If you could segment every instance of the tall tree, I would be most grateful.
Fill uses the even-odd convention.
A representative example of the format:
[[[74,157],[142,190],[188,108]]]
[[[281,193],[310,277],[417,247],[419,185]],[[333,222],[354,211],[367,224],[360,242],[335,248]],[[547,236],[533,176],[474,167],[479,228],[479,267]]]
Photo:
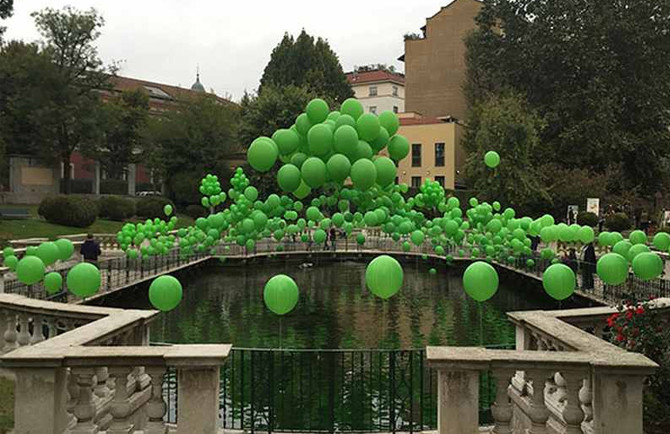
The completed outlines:
[[[315,39],[303,30],[296,39],[287,33],[282,40],[274,49],[261,79],[258,93],[262,94],[264,87],[281,87],[291,85],[302,87],[334,102],[339,103],[354,95],[344,73],[338,57],[327,42],[321,38]]]
[[[98,91],[109,88],[108,77],[116,71],[115,65],[105,66],[98,56],[97,49],[94,44],[100,34],[100,29],[104,24],[104,19],[93,9],[86,11],[80,11],[71,7],[60,10],[49,8],[33,13],[36,25],[44,40],[44,51],[49,54],[57,70],[57,76],[50,90],[50,103],[43,110],[43,128],[48,131],[50,140],[46,140],[39,149],[46,158],[58,158],[68,168],[74,150],[97,143],[101,136],[98,120],[101,107],[100,95]],[[70,170],[64,170],[63,189],[66,194],[70,191]]]
[[[0,0],[0,21],[10,17],[13,12],[13,0]],[[2,36],[6,28],[0,25],[0,44],[2,41]]]
[[[601,173],[613,164],[623,162],[623,172],[630,189],[638,187],[642,193],[648,195],[660,190],[668,180],[670,143],[670,0],[568,0],[557,2],[542,0],[487,0],[478,18],[478,28],[467,40],[468,81],[466,88],[472,106],[493,94],[499,95],[510,89],[525,95],[528,102],[548,123],[540,137],[550,154],[546,158],[565,167],[575,167]]]

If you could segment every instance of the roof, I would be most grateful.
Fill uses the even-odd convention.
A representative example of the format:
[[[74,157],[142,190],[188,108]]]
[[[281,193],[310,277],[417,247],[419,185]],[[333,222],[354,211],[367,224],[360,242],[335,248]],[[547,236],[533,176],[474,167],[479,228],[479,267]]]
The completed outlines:
[[[403,74],[390,72],[382,70],[373,70],[369,71],[353,72],[346,73],[347,80],[351,85],[381,82],[392,82],[400,84],[404,86],[405,82],[405,78]]]
[[[400,126],[428,125],[433,124],[442,124],[449,123],[447,120],[438,118],[431,117],[427,118],[404,118],[400,117]]]
[[[147,92],[150,98],[154,98],[168,101],[172,101],[191,98],[202,95],[201,92],[180,87],[121,76],[110,76],[110,82],[116,92],[139,90],[143,90]],[[230,102],[224,98],[215,95],[217,99],[222,102]]]

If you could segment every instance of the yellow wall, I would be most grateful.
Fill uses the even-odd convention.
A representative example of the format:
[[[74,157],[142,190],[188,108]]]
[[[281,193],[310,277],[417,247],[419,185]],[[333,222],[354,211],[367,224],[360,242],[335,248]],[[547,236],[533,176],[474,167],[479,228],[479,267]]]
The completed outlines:
[[[365,98],[369,97],[369,88],[372,86],[376,86],[378,91],[378,96],[393,96],[393,86],[396,86],[398,89],[398,98],[405,98],[405,93],[404,86],[396,83],[387,82],[385,83],[365,83],[352,85],[352,89],[353,89],[355,93],[355,97],[358,99]]]
[[[53,169],[49,168],[29,167],[21,167],[21,184],[27,185],[50,186],[54,184],[54,176]]]

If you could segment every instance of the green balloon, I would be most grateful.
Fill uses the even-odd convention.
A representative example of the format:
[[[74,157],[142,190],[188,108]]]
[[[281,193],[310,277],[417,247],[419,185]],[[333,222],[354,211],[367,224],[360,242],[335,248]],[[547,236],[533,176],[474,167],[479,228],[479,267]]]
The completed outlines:
[[[247,153],[247,159],[250,165],[256,170],[260,172],[265,172],[271,169],[278,157],[278,147],[272,140],[266,137],[260,137],[252,142]]]
[[[294,196],[299,199],[303,199],[308,196],[311,192],[311,188],[303,181],[301,179],[301,183],[299,187],[293,193]]]
[[[478,261],[471,264],[466,270],[463,275],[463,285],[466,292],[470,297],[479,302],[483,302],[494,296],[497,291],[499,283],[499,279],[496,271],[489,263]]]
[[[326,166],[331,179],[335,181],[340,183],[344,181],[349,175],[351,170],[351,164],[348,158],[341,154],[334,154],[328,161]]]
[[[182,285],[174,276],[164,275],[155,279],[151,284],[149,290],[149,298],[152,305],[158,310],[165,312],[172,310],[178,306],[182,299],[183,293]]]
[[[19,261],[17,257],[12,255],[8,256],[6,256],[4,260],[3,265],[11,270],[11,271],[15,271],[18,263]]]
[[[299,168],[301,168],[302,164],[308,159],[307,155],[301,152],[297,152],[291,157],[290,162],[292,164]]]
[[[47,293],[52,294],[58,293],[62,289],[63,279],[60,273],[56,272],[49,272],[44,278],[44,286]]]
[[[258,191],[255,187],[251,186],[248,186],[244,191],[244,195],[249,201],[253,202],[257,200],[258,196]]]
[[[327,119],[330,111],[327,103],[322,99],[317,98],[310,101],[307,106],[305,111],[311,123],[315,124],[323,122]]]
[[[317,229],[314,233],[313,237],[314,241],[318,243],[322,243],[326,241],[327,237],[327,236],[326,232],[322,229]]]
[[[300,143],[300,139],[298,135],[295,131],[288,129],[279,129],[274,133],[272,137],[273,141],[277,144],[280,155],[289,155],[298,150]]]
[[[351,116],[355,121],[364,113],[364,109],[361,103],[357,99],[353,98],[349,98],[343,102],[340,111],[343,116],[347,115]],[[343,117],[341,115],[340,119]]]
[[[293,192],[297,190],[301,183],[301,173],[300,169],[292,164],[284,164],[279,170],[277,174],[277,181],[279,186],[283,191],[288,192]]]
[[[400,135],[396,135],[391,138],[389,142],[388,147],[389,156],[395,161],[399,161],[405,158],[409,153],[410,146],[409,145],[409,141],[404,136]]]
[[[16,273],[19,281],[27,285],[31,285],[40,282],[44,276],[45,270],[45,265],[39,257],[35,256],[24,256],[18,263],[16,267]]]
[[[670,247],[670,235],[665,232],[657,232],[653,239],[653,245],[659,250],[663,251],[667,251]]]
[[[390,137],[385,127],[379,127],[379,133],[378,137],[374,140],[370,142],[370,146],[375,154],[378,153],[386,147],[389,141]]]
[[[379,116],[379,122],[381,126],[385,128],[388,132],[389,136],[394,136],[397,132],[399,128],[400,124],[399,118],[398,118],[397,114],[391,111],[383,111]]]
[[[15,256],[15,254],[14,249],[10,246],[3,248],[3,257],[6,258],[10,256]]]
[[[101,277],[100,272],[95,265],[88,263],[80,263],[73,267],[68,273],[66,279],[68,290],[73,294],[82,298],[90,296],[96,293],[99,289],[101,285]]]
[[[323,185],[326,179],[326,164],[321,159],[314,157],[309,157],[303,164],[301,170],[302,177],[306,185],[312,188],[317,188]]]
[[[402,248],[404,252],[409,252],[411,250],[411,246],[409,242],[405,241],[402,245]]]
[[[486,165],[490,168],[496,168],[500,163],[500,157],[498,153],[494,151],[490,151],[485,154],[484,160]]]
[[[574,292],[576,284],[576,280],[575,275],[571,268],[564,264],[553,264],[546,269],[543,276],[543,286],[546,292],[553,298],[560,301],[569,298]]]
[[[396,169],[395,163],[391,159],[387,157],[382,156],[374,160],[377,173],[377,182],[380,186],[385,187],[394,183],[397,174]]]
[[[373,113],[367,113],[360,116],[357,120],[357,130],[361,139],[369,142],[375,140],[379,135],[379,130],[380,126],[379,119]]]
[[[343,114],[337,119],[335,129],[336,127],[336,131],[340,129],[341,127],[346,125],[350,126],[354,128],[356,127],[356,121],[352,116]]]
[[[312,154],[316,156],[325,156],[331,152],[333,143],[333,134],[330,128],[324,124],[316,124],[308,131],[308,139],[309,149]]]
[[[299,290],[297,285],[293,279],[288,276],[280,274],[273,277],[266,283],[264,290],[264,301],[267,307],[274,313],[278,315],[284,315],[292,311],[297,304],[299,296]]]
[[[632,262],[636,256],[642,253],[646,253],[651,251],[650,250],[646,245],[642,244],[636,244],[631,247],[628,251],[627,259],[632,263]]]
[[[353,155],[358,145],[359,137],[355,128],[349,125],[344,125],[335,131],[333,138],[334,144],[334,148],[336,152],[348,155]]]
[[[166,216],[170,216],[172,214],[173,210],[172,206],[170,204],[166,204],[164,207],[164,213]]]
[[[413,244],[417,246],[419,246],[423,244],[425,237],[423,232],[419,230],[415,230],[411,235],[410,238]]]
[[[633,273],[642,280],[649,280],[654,279],[661,275],[663,268],[663,261],[658,254],[649,252],[644,252],[635,256],[632,262]]]
[[[359,233],[356,238],[356,240],[357,244],[362,245],[364,245],[366,240],[365,236],[363,233]]]
[[[647,236],[646,235],[643,231],[639,230],[632,231],[629,237],[630,242],[634,245],[641,244],[646,244],[647,240]]]
[[[312,126],[312,124],[307,114],[306,113],[302,113],[296,118],[296,122],[295,125],[297,130],[300,135],[306,136],[309,130]]]
[[[609,253],[602,256],[597,263],[597,273],[601,280],[607,284],[612,285],[618,285],[624,283],[628,275],[628,262],[625,257],[617,253]]]
[[[351,179],[354,187],[362,191],[367,190],[374,185],[377,179],[377,171],[375,165],[372,161],[365,159],[361,159],[354,163],[351,168]]]
[[[613,248],[613,252],[620,255],[625,258],[629,257],[628,256],[628,253],[632,246],[632,245],[629,241],[625,240],[616,243]]]
[[[371,211],[369,211],[365,213],[364,217],[364,221],[367,226],[372,227],[377,225],[377,217],[375,213]]]
[[[398,261],[391,257],[386,255],[381,255],[371,261],[366,269],[365,278],[368,289],[377,296],[385,300],[388,299],[399,291],[403,283],[403,271],[402,267]]]
[[[36,256],[41,259],[44,265],[48,266],[53,264],[59,259],[60,253],[59,249],[54,242],[46,242],[39,245],[36,252]]]
[[[373,155],[373,151],[370,145],[366,142],[362,140],[359,140],[358,144],[353,154],[348,155],[354,162],[360,159],[371,159]]]
[[[588,226],[582,226],[578,231],[577,235],[577,239],[583,243],[586,244],[593,242],[595,238],[595,236],[594,232],[592,228]]]
[[[598,242],[600,246],[608,246],[612,245],[612,240],[611,235],[609,232],[605,231],[601,232],[598,236]]]

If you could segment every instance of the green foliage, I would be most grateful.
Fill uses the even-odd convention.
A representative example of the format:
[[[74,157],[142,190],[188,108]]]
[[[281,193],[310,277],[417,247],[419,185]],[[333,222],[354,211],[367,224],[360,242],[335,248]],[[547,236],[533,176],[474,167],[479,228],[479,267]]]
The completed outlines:
[[[93,194],[93,180],[89,179],[74,179],[70,180],[69,187],[70,193],[75,194]]]
[[[541,206],[551,202],[540,181],[540,175],[536,165],[536,160],[539,153],[539,135],[545,124],[543,119],[527,108],[523,98],[517,95],[509,95],[489,99],[477,105],[473,111],[463,143],[469,154],[465,169],[465,174],[469,185],[480,193],[482,199],[497,200],[523,211],[537,209]],[[489,151],[496,151],[504,158],[498,168],[490,169],[484,165],[484,154]]]
[[[123,221],[135,215],[136,211],[136,203],[134,199],[125,197],[115,196],[106,196],[100,198],[98,202],[99,214],[100,217],[115,221]]]
[[[199,192],[200,181],[198,177],[194,177],[192,173],[188,172],[179,172],[170,179],[169,186],[174,198],[175,202],[180,205],[199,204],[201,199],[201,196]]]
[[[209,215],[209,211],[204,208],[200,205],[196,205],[195,204],[191,205],[188,205],[185,209],[184,213],[188,216],[194,219],[196,219],[200,217],[205,217]]]
[[[282,87],[291,85],[305,88],[333,101],[339,103],[354,95],[341,66],[338,58],[327,42],[321,38],[315,39],[303,30],[296,39],[287,33],[282,40],[274,49],[260,81],[259,94],[262,94],[266,87]]]
[[[670,9],[670,0],[608,1],[593,0],[558,2],[548,2],[541,0],[502,0],[486,2],[478,18],[479,27],[467,40],[468,75],[466,89],[472,107],[494,95],[500,95],[510,90],[525,95],[529,104],[549,124],[541,133],[541,142],[547,153],[545,160],[555,162],[566,168],[585,168],[591,173],[604,173],[610,165],[623,162],[623,173],[628,190],[639,186],[642,194],[651,194],[662,189],[668,178],[670,106],[670,21],[666,18]]]
[[[13,11],[13,0],[0,0],[0,20],[8,18],[12,15]],[[0,44],[2,41],[2,35],[5,31],[5,27],[0,26]]]
[[[591,212],[580,212],[577,216],[577,224],[584,226],[595,227],[598,223],[598,216]]]
[[[100,181],[100,193],[105,194],[124,195],[128,193],[128,182],[121,179],[105,179]]]
[[[99,211],[95,202],[91,199],[81,196],[54,196],[43,199],[38,209],[38,214],[51,223],[82,228],[85,228],[91,225],[96,221]]]
[[[154,197],[142,197],[137,200],[136,211],[136,215],[142,218],[149,219],[160,218],[165,219],[164,207],[169,204],[174,208],[174,203],[166,197],[152,196]]]
[[[626,213],[616,213],[606,218],[605,226],[608,230],[613,231],[619,232],[627,230],[631,228],[631,223],[630,219]]]

